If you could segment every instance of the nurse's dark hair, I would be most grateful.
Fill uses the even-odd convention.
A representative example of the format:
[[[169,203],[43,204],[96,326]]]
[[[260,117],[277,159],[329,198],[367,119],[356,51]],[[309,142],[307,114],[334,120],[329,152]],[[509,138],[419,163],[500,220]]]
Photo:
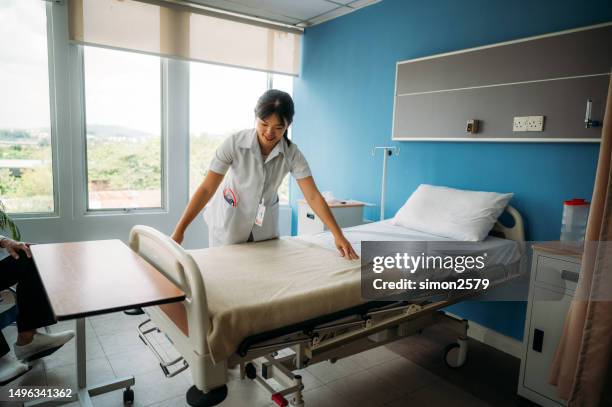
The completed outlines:
[[[292,123],[294,114],[294,104],[292,98],[288,93],[275,89],[271,89],[267,91],[259,98],[255,107],[255,114],[257,118],[264,119],[273,114],[277,114],[288,126]],[[283,136],[283,137],[290,146],[291,142],[288,138],[287,129]]]

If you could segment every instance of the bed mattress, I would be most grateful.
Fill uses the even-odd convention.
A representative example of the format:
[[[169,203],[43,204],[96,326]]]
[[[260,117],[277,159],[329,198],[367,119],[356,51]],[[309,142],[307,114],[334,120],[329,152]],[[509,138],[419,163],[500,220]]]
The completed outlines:
[[[224,360],[234,353],[241,341],[247,337],[356,306],[365,302],[361,296],[361,260],[348,260],[340,257],[333,243],[333,238],[328,232],[316,235],[284,238],[260,242],[189,251],[203,274],[210,317],[210,325],[207,337],[209,351],[214,361]],[[383,221],[345,229],[345,234],[359,254],[361,249],[361,241],[369,240],[386,241],[425,241],[446,240],[440,237],[409,230]],[[480,243],[498,264],[509,264],[519,256],[517,242],[491,237]]]

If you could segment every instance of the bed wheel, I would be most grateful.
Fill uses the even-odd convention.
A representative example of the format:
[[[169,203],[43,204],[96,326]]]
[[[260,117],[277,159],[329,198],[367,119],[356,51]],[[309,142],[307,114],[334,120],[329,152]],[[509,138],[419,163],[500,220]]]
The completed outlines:
[[[256,368],[253,363],[247,363],[245,366],[245,371],[246,377],[250,379],[250,380],[254,380],[257,376]]]
[[[446,346],[444,353],[444,361],[446,365],[450,368],[455,369],[459,368],[465,365],[467,359],[466,355],[467,351],[467,342],[463,346],[459,343],[453,343]]]
[[[123,401],[124,405],[129,405],[127,406],[133,405],[134,399],[134,391],[130,388],[129,387],[123,391]]]
[[[186,397],[186,401],[190,406],[199,407],[208,407],[215,406],[219,404],[224,401],[227,396],[228,390],[227,385],[223,385],[214,389],[212,389],[206,393],[200,390],[195,386],[191,386],[187,392]]]

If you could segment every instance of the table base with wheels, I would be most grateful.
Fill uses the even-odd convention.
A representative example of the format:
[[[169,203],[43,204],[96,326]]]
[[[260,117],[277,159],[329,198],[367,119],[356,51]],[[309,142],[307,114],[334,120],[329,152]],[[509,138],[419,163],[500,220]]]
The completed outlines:
[[[91,397],[124,388],[123,397],[124,404],[129,405],[133,404],[134,398],[134,393],[131,387],[135,385],[135,380],[133,376],[116,379],[108,382],[88,387],[86,377],[86,339],[85,318],[78,318],[76,321],[76,352],[77,380],[78,384],[77,395],[78,400],[81,406],[86,407],[92,407]],[[56,399],[42,399],[25,403],[26,407],[35,406],[46,406],[66,404],[75,400],[60,401]]]
[[[81,406],[92,406],[91,397],[119,389],[125,389],[123,399],[126,404],[133,404],[134,394],[131,388],[136,382],[133,376],[118,379],[94,386],[88,386],[86,378],[86,342],[85,317],[123,311],[129,309],[176,302],[185,301],[185,294],[151,265],[119,240],[108,240],[33,245],[31,249],[33,258],[54,314],[58,321],[76,320],[76,342],[77,386],[76,395]],[[57,399],[38,400],[27,405],[57,405],[66,403]],[[78,295],[73,291],[78,289]]]

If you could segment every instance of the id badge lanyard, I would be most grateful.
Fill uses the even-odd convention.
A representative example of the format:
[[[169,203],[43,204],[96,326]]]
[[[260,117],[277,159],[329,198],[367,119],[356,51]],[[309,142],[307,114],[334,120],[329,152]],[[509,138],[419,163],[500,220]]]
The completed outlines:
[[[258,206],[257,215],[255,220],[255,224],[260,227],[264,224],[263,223],[266,208],[264,204],[264,200],[262,196],[262,199]]]

